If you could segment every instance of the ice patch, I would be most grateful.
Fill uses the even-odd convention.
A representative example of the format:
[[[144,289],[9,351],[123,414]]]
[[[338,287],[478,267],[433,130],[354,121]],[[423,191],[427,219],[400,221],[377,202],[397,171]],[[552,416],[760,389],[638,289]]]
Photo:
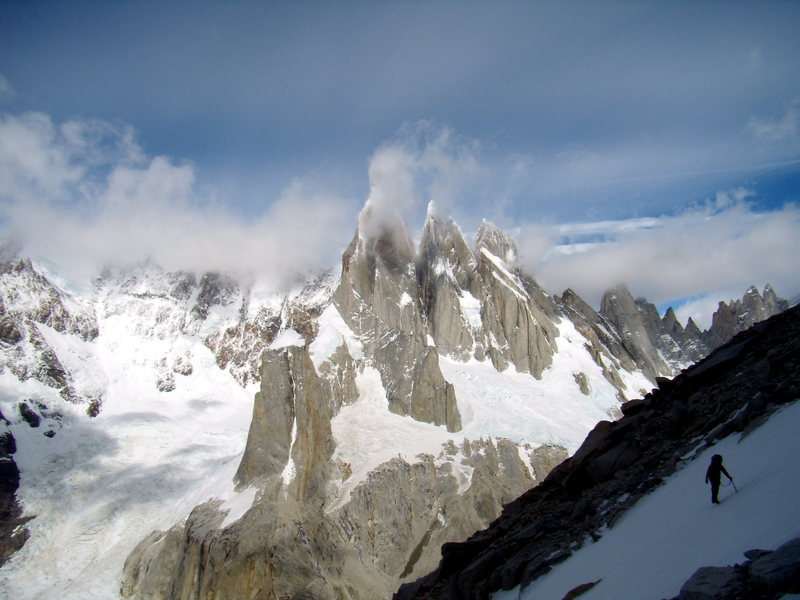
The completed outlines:
[[[459,300],[461,311],[471,328],[475,331],[482,329],[481,306],[480,301],[476,298],[468,291],[462,290]]]
[[[363,346],[344,321],[336,308],[331,303],[322,313],[318,319],[319,330],[316,339],[309,345],[309,352],[316,369],[319,370],[320,365],[332,355],[340,345],[344,342],[352,358],[357,360],[363,357]]]
[[[586,340],[574,327],[571,321],[563,318],[559,323],[558,350],[550,367],[544,371],[541,381],[510,368],[503,372],[496,371],[490,362],[471,361],[464,363],[440,356],[440,366],[445,379],[454,385],[464,430],[459,434],[469,439],[484,437],[504,437],[521,444],[528,443],[535,447],[544,444],[556,444],[565,447],[571,455],[598,421],[608,419],[608,410],[619,405],[615,389],[606,379],[584,346]],[[585,372],[592,390],[589,396],[582,394],[573,377],[574,372]]]
[[[289,449],[289,455],[287,463],[281,475],[282,480],[285,486],[288,486],[294,478],[296,474],[296,467],[292,455],[292,451],[297,438],[297,419],[295,418],[292,423],[291,438]]]
[[[120,572],[127,556],[144,536],[156,529],[165,530],[184,519],[192,508],[214,498],[222,498],[228,524],[241,516],[254,492],[234,493],[232,480],[245,446],[253,404],[252,390],[243,390],[230,374],[218,368],[215,357],[199,338],[185,335],[162,336],[164,323],[147,324],[150,312],[127,322],[118,312],[97,311],[101,334],[90,349],[78,339],[41,327],[42,333],[72,370],[76,382],[101,381],[106,388],[101,413],[93,419],[86,414],[86,405],[64,402],[57,391],[33,380],[20,382],[8,372],[0,374],[0,408],[5,416],[14,415],[20,398],[36,398],[62,413],[64,425],[52,439],[18,419],[9,425],[17,443],[21,483],[17,495],[26,514],[37,516],[27,524],[31,535],[24,547],[0,569],[0,598],[9,600],[51,598],[70,600],[118,598]],[[153,358],[190,349],[194,368],[190,375],[180,376],[175,390],[166,394],[155,389]],[[147,299],[148,311],[155,305]],[[160,313],[171,318],[178,313]]]
[[[305,346],[305,338],[293,329],[284,329],[278,334],[269,347],[271,349],[278,349],[293,346]]]
[[[250,487],[239,493],[235,493],[225,499],[220,507],[220,510],[227,513],[220,527],[225,528],[238,520],[251,508],[256,497],[257,491],[255,487]]]

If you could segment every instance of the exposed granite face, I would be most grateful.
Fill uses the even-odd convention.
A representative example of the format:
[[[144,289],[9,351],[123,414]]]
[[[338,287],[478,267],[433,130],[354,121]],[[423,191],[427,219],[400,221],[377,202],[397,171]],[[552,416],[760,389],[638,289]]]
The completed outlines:
[[[557,349],[556,338],[559,334],[553,320],[557,313],[554,303],[538,286],[532,279],[524,277],[515,267],[517,254],[516,245],[508,235],[489,223],[484,222],[476,235],[475,250],[477,265],[477,277],[474,285],[481,303],[481,318],[487,347],[485,351],[497,369],[502,370],[511,364],[520,372],[531,373],[535,378],[540,378],[545,368],[549,367]]]
[[[451,220],[446,223],[434,217],[429,217],[424,226],[417,263],[420,303],[430,328],[430,332],[439,352],[461,360],[468,360],[473,354],[476,344],[482,344],[482,331],[476,331],[462,307],[462,299],[473,298],[470,291],[475,280],[477,267],[475,259],[463,238],[457,225]]]
[[[449,431],[456,431],[462,427],[452,385],[445,381],[441,373],[435,348],[428,345],[428,328],[420,310],[420,301],[414,249],[404,225],[400,224],[392,230],[381,230],[376,238],[368,238],[357,232],[343,257],[342,277],[333,297],[334,304],[348,326],[363,340],[366,360],[379,371],[389,402],[389,408],[393,412],[438,425],[446,425]]]
[[[328,479],[329,462],[335,447],[330,425],[333,404],[330,389],[322,385],[305,347],[291,346],[283,349],[264,351],[261,379],[261,390],[256,394],[252,419],[245,451],[235,478],[238,488],[244,488],[256,485],[263,488],[271,488],[281,479],[289,496],[302,504],[313,498],[325,498],[325,485]]]
[[[330,429],[332,389],[317,376],[306,348],[297,346],[264,353],[264,362],[246,449],[237,476],[238,488],[256,487],[254,505],[238,520],[225,526],[219,502],[210,502],[195,508],[186,521],[165,532],[153,532],[137,546],[126,561],[121,588],[123,597],[141,600],[198,598],[237,599],[245,597],[342,598],[369,600],[388,598],[400,582],[420,575],[436,565],[441,543],[460,538],[498,516],[503,505],[539,481],[559,453],[557,447],[529,450],[532,467],[523,463],[519,446],[507,440],[466,441],[459,448],[451,442],[438,456],[419,456],[413,465],[398,458],[383,464],[353,489],[343,503],[331,503],[332,476],[343,469],[331,461],[333,445]]]
[[[659,322],[658,315],[654,308],[650,310],[651,305],[636,302],[626,286],[619,286],[605,293],[602,299],[601,304],[600,314],[613,324],[620,335],[622,345],[650,378],[654,380],[657,375],[671,373],[672,370],[661,357],[654,341],[658,336],[658,328]]]
[[[700,362],[671,379],[659,379],[659,388],[641,399],[623,404],[623,418],[614,423],[605,421],[598,424],[575,455],[555,468],[543,483],[507,505],[497,520],[462,543],[443,545],[441,562],[434,572],[400,588],[395,599],[485,600],[492,591],[511,588],[535,580],[581,545],[581,540],[603,535],[599,532],[675,471],[678,463],[697,452],[698,438],[710,445],[733,433],[757,426],[759,421],[782,404],[800,399],[800,387],[796,375],[800,369],[800,307],[794,307],[741,333]]]

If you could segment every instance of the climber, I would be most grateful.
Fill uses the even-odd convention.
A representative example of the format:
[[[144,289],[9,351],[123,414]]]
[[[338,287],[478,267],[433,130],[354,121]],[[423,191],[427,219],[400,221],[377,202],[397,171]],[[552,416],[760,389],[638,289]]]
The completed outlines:
[[[715,454],[711,457],[711,461],[706,473],[705,480],[706,484],[711,483],[712,499],[712,503],[719,504],[718,496],[721,480],[721,475],[724,474],[733,483],[733,479],[722,464],[723,459],[721,455]]]

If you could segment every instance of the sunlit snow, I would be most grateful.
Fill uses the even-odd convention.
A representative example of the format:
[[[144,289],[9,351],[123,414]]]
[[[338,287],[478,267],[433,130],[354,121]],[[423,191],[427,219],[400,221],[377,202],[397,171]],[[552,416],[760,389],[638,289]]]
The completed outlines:
[[[60,411],[63,428],[54,418],[47,421],[57,433],[52,439],[43,435],[45,427],[33,428],[17,420],[10,426],[19,448],[14,457],[22,473],[18,496],[27,514],[36,517],[27,524],[31,535],[25,546],[0,570],[0,597],[4,600],[58,598],[62,600],[118,599],[122,564],[136,543],[151,531],[168,528],[185,518],[194,506],[217,497],[228,522],[237,518],[251,505],[255,490],[234,493],[232,480],[244,448],[252,412],[254,388],[242,389],[228,372],[218,369],[214,356],[197,337],[182,335],[168,339],[140,334],[149,315],[141,315],[142,323],[131,322],[116,314],[98,311],[102,334],[91,344],[40,325],[40,331],[75,376],[75,388],[84,393],[101,386],[107,390],[100,414],[93,420],[86,415],[86,406],[64,402],[55,391],[33,380],[20,382],[7,371],[0,376],[0,406],[7,417],[15,415],[19,398],[41,398],[51,411]],[[190,353],[193,366],[191,375],[177,375],[174,392],[160,392],[155,388],[153,364],[159,356]],[[160,303],[154,298],[151,307]]]

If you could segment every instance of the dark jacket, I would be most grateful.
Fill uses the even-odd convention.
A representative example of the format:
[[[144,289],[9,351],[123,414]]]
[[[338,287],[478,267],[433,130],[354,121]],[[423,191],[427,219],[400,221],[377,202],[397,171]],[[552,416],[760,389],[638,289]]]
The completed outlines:
[[[719,484],[721,478],[721,474],[724,474],[729,480],[733,480],[722,464],[722,457],[719,455],[714,455],[711,460],[711,463],[707,470],[705,480],[707,484],[710,480],[713,483]]]

